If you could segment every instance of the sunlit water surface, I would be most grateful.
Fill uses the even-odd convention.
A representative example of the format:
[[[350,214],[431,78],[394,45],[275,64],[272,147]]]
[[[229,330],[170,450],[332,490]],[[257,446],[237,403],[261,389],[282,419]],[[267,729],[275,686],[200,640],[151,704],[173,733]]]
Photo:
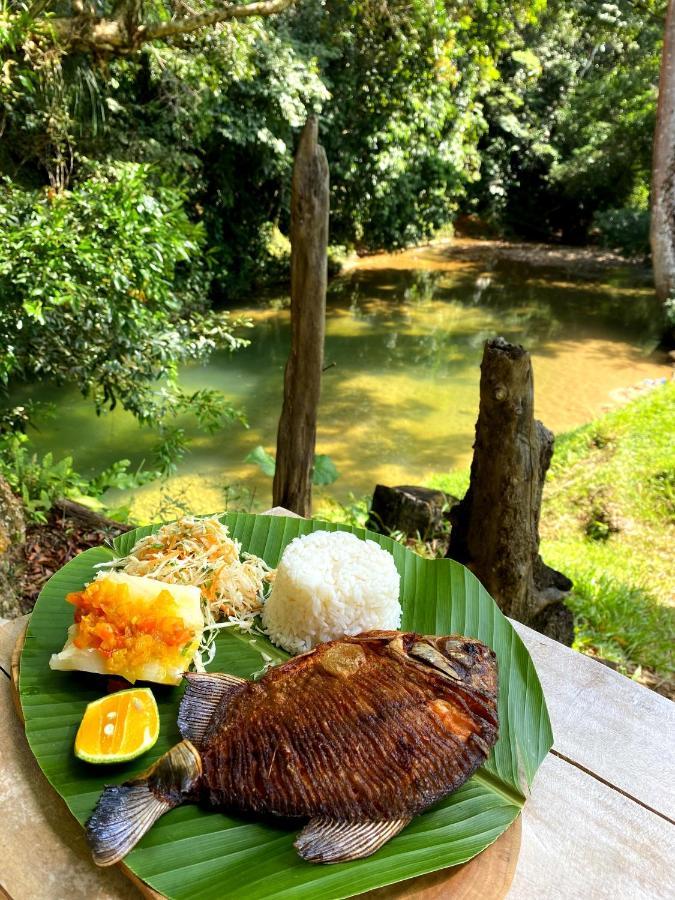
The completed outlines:
[[[484,340],[499,334],[524,345],[534,356],[536,415],[556,433],[575,427],[598,415],[613,402],[613,392],[648,378],[668,377],[670,371],[652,356],[658,324],[656,301],[643,272],[613,269],[592,277],[497,259],[488,247],[476,256],[476,243],[462,242],[472,250],[465,258],[444,244],[363,259],[330,285],[327,310],[326,363],[319,417],[317,451],[331,455],[341,476],[326,492],[340,499],[373,491],[374,483],[422,483],[433,474],[469,464],[478,402],[479,367]],[[235,354],[215,353],[208,365],[183,369],[180,382],[189,390],[206,387],[220,389],[247,413],[249,429],[234,425],[213,436],[193,433],[192,449],[168,483],[146,485],[133,496],[133,513],[143,520],[164,514],[169,496],[195,512],[219,511],[228,502],[262,508],[271,501],[271,481],[244,458],[259,443],[273,452],[282,394],[283,370],[289,347],[289,313],[282,298],[254,299],[242,310],[254,320],[251,346]],[[120,409],[97,418],[90,402],[73,389],[41,385],[18,389],[16,400],[30,396],[56,404],[57,415],[31,436],[40,450],[72,455],[79,470],[95,471],[119,458],[150,462],[155,437]]]

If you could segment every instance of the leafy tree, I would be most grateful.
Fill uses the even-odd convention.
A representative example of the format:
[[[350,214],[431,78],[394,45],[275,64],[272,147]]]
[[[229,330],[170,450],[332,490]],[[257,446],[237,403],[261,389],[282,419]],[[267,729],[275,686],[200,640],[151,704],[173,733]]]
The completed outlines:
[[[97,163],[130,160],[159,164],[169,180],[190,185],[184,197],[192,217],[196,211],[205,225],[214,298],[223,298],[269,274],[274,263],[267,251],[276,224],[287,216],[287,188],[292,164],[294,135],[310,113],[318,110],[329,95],[318,74],[314,50],[291,35],[288,21],[277,18],[274,25],[252,18],[245,27],[218,25],[167,43],[156,42],[134,55],[115,56],[102,65],[85,54],[38,46],[34,60],[22,61],[14,50],[6,48],[8,79],[4,93],[5,140],[0,147],[0,169],[31,187],[48,180],[58,191],[89,175]]]
[[[116,0],[99,4],[95,7],[78,0],[68,0],[52,15],[48,13],[49,0],[35,0],[27,8],[17,4],[15,8],[19,10],[20,24],[25,30],[31,41],[59,47],[68,52],[125,56],[134,53],[145,43],[162,41],[191,34],[224,22],[278,14],[293,4],[296,0],[260,0],[246,4],[229,3],[207,4],[197,12],[183,4],[169,0],[145,4],[138,0]]]
[[[583,0],[564,2],[549,2],[536,19],[517,28],[499,64],[500,76],[484,105],[489,128],[479,146],[483,173],[475,194],[478,208],[515,232],[540,239],[560,238],[575,242],[587,240],[594,224],[617,221],[617,216],[595,220],[596,211],[621,209],[646,211],[658,72],[663,29],[664,0],[594,4]],[[626,213],[623,217],[627,245],[644,246],[645,218]]]
[[[0,198],[6,226],[0,238],[0,326],[7,330],[9,350],[0,370],[2,379],[45,377],[74,380],[101,409],[119,402],[141,419],[164,430],[164,465],[184,439],[171,425],[172,414],[191,405],[210,426],[235,414],[214,395],[186,399],[176,386],[177,366],[222,344],[237,345],[229,323],[209,308],[280,269],[269,243],[288,227],[288,190],[295,135],[309,113],[319,112],[332,175],[332,240],[367,248],[399,246],[424,238],[463,208],[475,208],[513,231],[533,237],[585,241],[595,230],[607,243],[642,248],[646,228],[649,164],[665,0],[605,3],[530,0],[508,5],[492,0],[468,4],[443,0],[263,0],[259,3],[218,4],[205,0],[194,10],[172,1],[103,0],[94,7],[72,0],[24,3],[5,0],[0,17],[0,124],[0,170],[6,177]]]
[[[7,183],[0,198],[0,330],[6,343],[0,363],[0,379],[6,386],[13,377],[75,382],[83,393],[92,397],[98,412],[119,402],[143,423],[159,427],[163,437],[162,466],[168,469],[183,446],[183,433],[170,425],[177,412],[193,411],[208,429],[241,415],[214,391],[186,396],[176,384],[177,366],[182,362],[203,358],[217,346],[240,347],[244,342],[233,333],[234,324],[225,313],[212,313],[205,303],[206,271],[198,259],[204,243],[203,227],[188,220],[183,207],[184,189],[151,183],[149,167],[128,163],[100,170],[71,191],[23,191]]]
[[[476,138],[481,119],[474,97],[485,79],[481,61],[477,59],[467,23],[441,0],[392,0],[384,5],[373,0],[329,0],[322,4],[304,4],[295,12],[295,33],[307,40],[314,35],[321,73],[332,96],[323,106],[322,137],[331,168],[331,240],[371,247],[403,246],[428,235],[452,217],[467,181],[477,174]]]

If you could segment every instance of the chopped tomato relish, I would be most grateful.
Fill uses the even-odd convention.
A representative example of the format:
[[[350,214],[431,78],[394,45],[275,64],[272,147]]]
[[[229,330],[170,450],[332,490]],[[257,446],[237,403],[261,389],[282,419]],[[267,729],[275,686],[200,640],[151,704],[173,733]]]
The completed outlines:
[[[72,642],[80,649],[93,648],[105,658],[107,669],[121,674],[125,672],[131,681],[139,669],[148,662],[175,664],[183,649],[195,639],[195,630],[186,627],[178,612],[176,603],[169,590],[162,590],[154,600],[140,604],[131,597],[128,585],[101,580],[93,582],[82,591],[67,594],[66,600],[76,607],[75,621],[78,626]]]

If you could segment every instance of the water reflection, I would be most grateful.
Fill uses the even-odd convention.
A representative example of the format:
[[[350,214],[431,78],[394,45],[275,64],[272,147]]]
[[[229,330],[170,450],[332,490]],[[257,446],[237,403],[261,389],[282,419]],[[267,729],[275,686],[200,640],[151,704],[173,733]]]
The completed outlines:
[[[317,449],[334,457],[342,478],[329,490],[337,496],[370,491],[375,482],[422,481],[433,473],[469,462],[478,397],[479,366],[483,341],[498,334],[524,344],[534,355],[537,414],[555,431],[571,428],[598,414],[614,389],[669,372],[648,357],[658,329],[656,301],[641,275],[617,269],[591,278],[499,259],[476,251],[449,260],[442,249],[426,248],[362,261],[352,272],[330,284],[327,313],[326,362],[336,364],[325,372]],[[289,312],[282,296],[262,300],[245,310],[256,323],[251,347],[234,355],[216,353],[208,366],[186,368],[181,375],[186,388],[220,388],[248,411],[249,430],[235,427],[217,436],[199,435],[169,490],[185,496],[190,507],[200,512],[222,507],[224,483],[255,492],[262,505],[269,500],[270,482],[243,459],[257,443],[273,450],[289,339]],[[97,468],[125,455],[137,462],[149,455],[154,438],[120,410],[97,419],[90,404],[74,391],[42,388],[19,391],[23,400],[30,393],[58,404],[58,419],[45,423],[35,442],[57,454],[72,453],[81,468]],[[157,506],[158,488],[149,485],[135,502],[144,514]]]

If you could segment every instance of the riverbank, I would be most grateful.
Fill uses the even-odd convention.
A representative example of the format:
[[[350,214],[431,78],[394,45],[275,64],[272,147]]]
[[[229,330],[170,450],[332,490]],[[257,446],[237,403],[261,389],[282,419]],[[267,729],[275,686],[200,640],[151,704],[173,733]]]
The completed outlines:
[[[576,616],[576,648],[599,657],[671,697],[675,694],[675,663],[673,639],[675,632],[675,469],[675,383],[668,383],[560,439],[555,453],[542,510],[542,553],[549,564],[561,569],[575,582],[570,604]]]
[[[579,428],[559,435],[545,489],[540,528],[544,560],[572,578],[574,587],[569,603],[575,615],[575,648],[594,657],[667,696],[675,697],[675,665],[672,638],[675,628],[675,492],[675,381],[638,385],[615,394],[613,404],[624,404]],[[26,567],[22,577],[24,596],[21,608],[27,612],[44,579],[76,552],[103,540],[102,534],[82,534],[54,520],[49,526],[33,526],[26,548]],[[323,500],[316,510],[318,517],[360,525],[366,521],[369,495],[343,502]],[[461,497],[468,485],[468,467],[430,477],[427,483]],[[166,508],[152,517],[155,521],[182,512],[195,512],[194,505],[166,496]],[[245,495],[229,494],[229,508],[264,508]],[[444,549],[411,542],[418,551],[431,555]],[[55,542],[38,538],[52,528],[60,539]],[[223,507],[222,497],[215,499],[211,511]]]
[[[653,351],[658,339],[658,303],[643,270],[603,251],[456,238],[398,252],[361,258],[342,276],[331,281],[328,294],[324,375],[318,425],[317,452],[331,456],[341,476],[325,493],[341,501],[370,491],[375,483],[422,483],[438,470],[459,468],[469,465],[477,407],[480,358],[484,340],[498,334],[529,349],[533,359],[537,416],[556,433],[566,432],[602,414],[615,391],[643,380],[670,376],[670,368]],[[104,498],[111,508],[129,506],[133,521],[157,520],[185,510],[203,514],[229,506],[263,508],[271,503],[271,480],[246,458],[258,445],[273,454],[291,329],[286,298],[252,294],[245,305],[231,312],[252,319],[251,346],[234,353],[216,352],[206,365],[182,367],[179,380],[186,393],[217,389],[247,414],[248,429],[236,423],[223,432],[204,434],[187,414],[175,423],[191,441],[190,450],[168,482],[147,484],[133,492],[117,490]],[[74,386],[40,383],[13,387],[12,405],[53,404],[54,417],[42,416],[30,432],[31,446],[40,455],[51,453],[55,462],[72,455],[74,469],[89,478],[121,459],[129,459],[131,469],[153,469],[157,437],[121,407],[96,416],[91,398],[82,397]]]
[[[570,577],[575,586],[568,602],[575,615],[575,649],[594,657],[667,696],[675,699],[675,663],[672,636],[675,632],[675,560],[671,551],[675,543],[675,464],[671,450],[675,442],[675,382],[642,387],[638,397],[582,427],[557,437],[555,450],[544,492],[540,529],[542,558]],[[23,611],[28,611],[44,579],[66,561],[63,548],[28,541]],[[345,503],[323,504],[322,517],[361,526],[366,521],[368,496]],[[428,486],[439,487],[460,497],[468,486],[468,468],[432,477]],[[69,555],[104,539],[101,535],[67,533]],[[440,549],[411,542],[416,550],[431,555]],[[33,529],[36,534],[64,525],[56,522]]]
[[[578,646],[645,680],[670,679],[664,648],[650,636],[667,634],[658,610],[674,581],[666,559],[673,540],[672,526],[646,518],[642,507],[658,486],[673,493],[666,443],[660,471],[649,469],[650,438],[667,430],[667,412],[642,421],[631,405],[599,454],[583,439],[612,410],[653,383],[671,376],[672,368],[654,352],[658,307],[645,270],[605,251],[454,238],[396,253],[362,258],[330,286],[327,317],[326,370],[320,409],[317,452],[331,455],[341,476],[333,486],[315,492],[315,512],[341,519],[365,521],[365,498],[377,482],[388,484],[440,482],[456,495],[466,488],[478,402],[479,365],[484,339],[500,334],[527,347],[534,359],[536,415],[561,438],[547,488],[542,527],[546,557],[577,582]],[[289,313],[283,298],[253,298],[242,312],[254,319],[251,347],[236,354],[216,353],[207,366],[183,368],[180,381],[185,390],[218,389],[247,411],[250,425],[211,435],[193,431],[188,420],[179,423],[193,439],[191,451],[168,481],[109,491],[102,501],[108,508],[125,507],[133,523],[166,520],[182,513],[209,513],[226,508],[259,511],[271,506],[271,479],[245,458],[258,444],[273,453],[289,338]],[[51,400],[57,415],[38,424],[22,465],[42,476],[38,458],[49,457],[45,479],[62,479],[63,458],[72,454],[74,468],[90,478],[122,457],[130,458],[132,469],[151,458],[156,436],[120,408],[97,418],[91,400],[80,396],[74,387],[39,384],[19,387],[12,399],[18,405]],[[653,486],[615,497],[617,485],[642,484]],[[574,517],[582,507],[591,536]],[[612,631],[615,619],[627,636]],[[564,457],[566,443],[578,448]],[[641,428],[650,436],[640,445]]]
[[[540,268],[567,270],[577,276],[595,277],[609,271],[630,274],[631,278],[638,277],[651,285],[652,275],[651,269],[642,258],[628,258],[610,250],[592,246],[579,246],[559,245],[491,238],[477,238],[459,235],[448,237],[439,237],[425,243],[393,253],[380,253],[348,256],[342,262],[340,270],[342,274],[355,270],[372,268],[382,261],[397,260],[399,265],[408,268],[412,258],[418,262],[427,262],[430,267],[465,263],[469,265],[487,261],[491,264],[497,263],[518,264]]]

